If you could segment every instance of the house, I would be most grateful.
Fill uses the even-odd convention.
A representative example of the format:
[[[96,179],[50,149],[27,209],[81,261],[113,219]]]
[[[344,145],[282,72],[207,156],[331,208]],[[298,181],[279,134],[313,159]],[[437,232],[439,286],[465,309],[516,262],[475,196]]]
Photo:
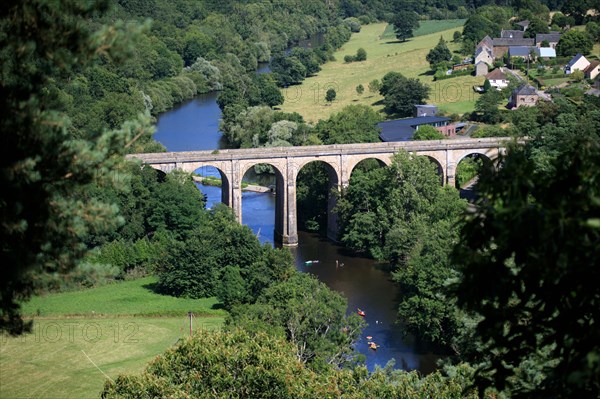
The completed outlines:
[[[535,45],[535,39],[515,38],[492,38],[493,46],[492,50],[494,59],[502,59],[508,51],[510,47],[515,46],[526,46],[530,47]]]
[[[524,38],[524,31],[518,30],[502,30],[501,33],[500,37],[503,38],[520,38],[520,39]]]
[[[490,52],[493,47],[493,39],[489,36],[486,35],[482,40],[478,43],[477,48],[484,46],[489,47],[487,48],[490,49]]]
[[[525,84],[514,90],[509,101],[509,108],[516,109],[522,106],[535,106],[539,100],[540,96],[536,89],[532,86]]]
[[[561,37],[561,33],[556,31],[551,31],[550,33],[546,34],[536,34],[536,38],[535,39],[537,48],[538,47],[542,47],[542,42],[547,41],[549,47],[555,49]]]
[[[518,57],[527,60],[532,58],[531,55],[532,52],[534,47],[528,46],[510,46],[508,52],[509,57]]]
[[[508,86],[509,82],[507,75],[503,72],[502,68],[498,68],[490,72],[484,77],[489,81],[491,86],[497,88],[495,89],[500,90]]]
[[[477,48],[475,53],[474,62],[476,64],[480,63],[478,62],[483,62],[488,64],[491,65],[493,64],[494,60],[492,49],[484,45]]]
[[[573,57],[570,61],[565,67],[565,72],[566,74],[570,74],[577,70],[584,71],[590,64],[590,62],[581,54],[577,54],[577,55]]]
[[[414,117],[432,116],[436,116],[437,112],[438,111],[437,106],[430,104],[418,104],[420,105],[415,105],[415,110]]]
[[[428,125],[432,126],[446,136],[451,137],[455,136],[456,132],[455,124],[452,123],[450,118],[434,116],[420,116],[422,117],[408,118],[381,122],[376,125],[381,128],[380,139],[385,142],[398,141],[407,141],[411,139],[420,126]]]
[[[600,75],[600,61],[595,61],[595,60],[590,62],[590,63],[586,69],[584,69],[584,76],[588,79],[594,79],[598,76]]]
[[[515,24],[518,28],[524,32],[526,31],[530,23],[530,21],[528,20],[524,20],[522,21],[516,22]]]
[[[545,59],[556,58],[556,51],[554,48],[546,47],[536,47],[535,50],[536,55],[538,58]]]
[[[488,74],[489,72],[489,65],[485,62],[481,61],[475,64],[475,76],[484,76]]]

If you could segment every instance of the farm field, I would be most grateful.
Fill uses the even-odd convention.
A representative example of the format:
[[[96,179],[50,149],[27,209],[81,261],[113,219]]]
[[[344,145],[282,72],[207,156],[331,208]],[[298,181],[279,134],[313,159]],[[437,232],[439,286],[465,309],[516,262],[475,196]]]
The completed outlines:
[[[350,104],[362,104],[372,106],[377,110],[383,109],[382,96],[368,91],[368,83],[375,79],[381,79],[387,72],[396,71],[410,78],[418,78],[432,88],[428,102],[439,106],[441,111],[460,114],[472,111],[477,95],[472,89],[473,85],[483,84],[481,77],[465,76],[434,82],[433,75],[425,58],[430,49],[434,47],[442,35],[447,42],[451,50],[457,49],[459,45],[451,42],[453,33],[463,27],[456,27],[412,38],[406,42],[399,42],[394,37],[387,39],[381,38],[388,25],[384,23],[364,25],[360,32],[353,35],[349,42],[335,53],[336,61],[326,63],[317,75],[306,79],[301,85],[293,86],[282,90],[286,101],[280,108],[286,112],[299,112],[307,121],[316,122],[320,119],[325,119]],[[361,46],[367,53],[367,60],[363,62],[343,63],[344,55],[355,54]],[[325,100],[325,93],[330,88],[335,88],[337,96],[334,102],[328,105]],[[366,88],[362,95],[357,95],[356,88],[360,83]]]
[[[79,398],[97,398],[106,380],[124,372],[140,373],[148,362],[181,339],[191,334],[188,311],[193,311],[192,330],[197,334],[221,328],[226,313],[218,308],[216,299],[183,299],[160,295],[148,290],[155,278],[144,278],[80,291],[55,294],[34,298],[25,307],[26,314],[39,313],[35,318],[32,333],[17,338],[1,336],[0,357],[0,398],[46,398],[50,399]]]

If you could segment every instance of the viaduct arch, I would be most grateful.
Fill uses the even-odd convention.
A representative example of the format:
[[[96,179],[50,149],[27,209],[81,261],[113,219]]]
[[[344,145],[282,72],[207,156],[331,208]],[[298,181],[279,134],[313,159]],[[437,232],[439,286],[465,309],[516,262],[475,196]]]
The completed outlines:
[[[505,151],[506,143],[511,138],[483,138],[473,139],[371,143],[294,147],[285,147],[250,149],[230,149],[210,151],[171,152],[159,153],[131,154],[126,157],[138,160],[166,173],[176,169],[191,173],[202,167],[211,166],[219,170],[222,180],[222,202],[232,208],[237,220],[242,223],[242,180],[247,170],[258,164],[268,164],[272,166],[277,175],[276,194],[275,237],[285,245],[294,246],[298,244],[296,201],[296,181],[300,170],[310,162],[319,161],[325,163],[330,171],[330,188],[339,190],[348,186],[352,172],[358,163],[366,159],[376,159],[387,165],[391,164],[394,154],[401,150],[405,150],[417,156],[427,156],[438,164],[444,184],[454,185],[456,168],[461,159],[472,154],[482,155],[493,161]],[[328,236],[335,240],[337,231],[336,216],[333,212],[328,212]],[[331,199],[328,204],[328,211],[336,205]]]

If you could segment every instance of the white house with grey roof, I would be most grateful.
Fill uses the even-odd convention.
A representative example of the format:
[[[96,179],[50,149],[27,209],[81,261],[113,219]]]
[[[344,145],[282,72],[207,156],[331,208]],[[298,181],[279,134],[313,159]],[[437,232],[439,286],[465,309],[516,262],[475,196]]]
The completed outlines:
[[[577,55],[573,57],[565,67],[565,72],[566,74],[570,74],[578,70],[583,71],[590,65],[590,61],[586,59],[586,57],[581,54],[577,54]]]

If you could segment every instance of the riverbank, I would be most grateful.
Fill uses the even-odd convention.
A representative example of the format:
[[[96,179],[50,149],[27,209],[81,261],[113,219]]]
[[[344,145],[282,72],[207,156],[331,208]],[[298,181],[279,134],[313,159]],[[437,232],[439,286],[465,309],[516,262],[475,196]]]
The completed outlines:
[[[427,53],[438,43],[440,36],[444,37],[451,51],[459,48],[459,44],[452,42],[454,31],[463,31],[460,26],[412,38],[403,43],[384,34],[388,25],[384,23],[364,25],[359,33],[354,33],[349,41],[334,53],[335,60],[322,65],[321,71],[314,76],[307,78],[302,84],[283,89],[285,101],[280,110],[286,112],[299,112],[306,120],[314,123],[321,119],[326,119],[349,104],[360,104],[371,106],[376,110],[383,109],[382,96],[378,93],[369,93],[368,84],[375,79],[381,80],[384,75],[391,71],[399,72],[409,78],[417,78],[432,88],[428,102],[439,106],[440,111],[460,114],[473,111],[476,98],[472,85],[481,84],[481,77],[462,76],[440,81],[434,81],[432,72],[426,58]],[[360,47],[367,51],[367,60],[362,62],[344,63],[344,55],[355,54]],[[325,102],[325,93],[330,88],[336,90],[336,99],[331,103]],[[356,92],[356,88],[361,83],[366,90],[361,96]]]

